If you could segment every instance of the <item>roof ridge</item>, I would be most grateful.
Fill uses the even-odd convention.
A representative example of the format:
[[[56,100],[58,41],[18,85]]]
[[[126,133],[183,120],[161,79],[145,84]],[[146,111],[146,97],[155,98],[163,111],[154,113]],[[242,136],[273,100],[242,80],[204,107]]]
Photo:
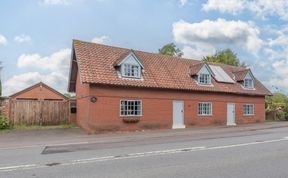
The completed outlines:
[[[107,46],[105,47],[115,48],[119,49],[132,51],[135,52],[140,52],[153,55],[163,56],[174,59],[178,59],[186,62],[189,61],[191,61],[199,63],[203,63],[203,62],[208,64],[209,65],[225,66],[230,67],[234,69],[236,69],[236,68],[245,70],[246,68],[239,66],[234,66],[222,63],[210,62],[208,62],[200,60],[189,58],[175,56],[171,56],[158,53],[154,52],[149,52],[137,49],[128,48],[123,47],[115,46],[104,44],[92,42],[86,41],[75,39],[73,39],[73,43],[76,42],[87,43],[92,45]],[[195,65],[194,63],[193,65]]]
[[[176,56],[171,56],[158,53],[154,52],[149,52],[137,49],[128,48],[127,46],[127,48],[116,46],[115,46],[104,44],[91,42],[79,40],[77,39],[73,39],[73,45],[74,43],[74,42],[87,43],[92,45],[107,46],[105,47],[115,48],[133,51],[134,52],[141,52],[143,53],[155,55],[168,57],[171,58],[183,60],[188,61],[203,62],[200,60],[193,59],[189,58],[185,58]]]

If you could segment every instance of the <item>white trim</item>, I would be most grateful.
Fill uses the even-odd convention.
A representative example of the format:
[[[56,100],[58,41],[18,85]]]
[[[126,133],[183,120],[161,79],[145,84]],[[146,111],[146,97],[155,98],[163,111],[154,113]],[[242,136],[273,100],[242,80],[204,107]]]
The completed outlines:
[[[120,68],[121,68],[120,71],[121,69],[120,73],[121,71],[121,76],[124,78],[141,79],[141,73],[142,73],[141,71],[142,69],[140,65],[138,65],[127,63],[123,63]],[[132,75],[132,70],[133,67],[137,67],[138,69],[137,68],[138,72],[137,73],[134,71],[136,73],[133,73],[134,74],[138,74],[133,76]],[[130,73],[131,75],[129,76],[130,75],[126,75],[125,67],[129,67]]]
[[[197,105],[197,115],[200,116],[213,116],[213,103],[211,102],[198,102]],[[199,104],[210,104],[211,114],[199,114],[199,108],[200,110]]]
[[[246,75],[243,81],[243,84],[242,85],[244,89],[248,89],[251,90],[255,89],[255,83],[254,78],[250,70]],[[245,84],[245,80],[251,80],[251,86],[247,86],[246,88]]]
[[[144,68],[143,64],[141,63],[139,59],[138,59],[134,53],[134,52],[131,51],[122,61],[117,64],[119,66],[121,66],[124,62],[125,64],[126,59],[127,60],[131,55],[141,67]]]
[[[212,80],[211,77],[212,77],[211,74],[201,73],[199,73],[198,78],[197,80],[199,85],[204,85],[202,86],[211,85],[212,82],[210,81]],[[203,78],[208,80],[207,81],[207,82],[208,83],[204,83],[200,82],[200,78],[202,74],[203,75],[206,76]],[[206,81],[206,80],[203,80],[205,81]],[[208,78],[205,78],[206,77]]]
[[[185,107],[185,102],[182,100],[173,100],[172,103],[172,129],[181,129],[186,128],[185,123],[185,113],[184,109]],[[174,125],[174,103],[178,103],[176,102],[181,103],[182,103],[182,117],[183,125]]]
[[[236,112],[235,114],[236,110],[236,106],[235,103],[229,102],[228,101],[226,108],[227,106],[227,112],[226,116],[227,114],[226,118],[227,116],[226,121],[226,125],[229,126],[236,126]],[[234,119],[233,123],[230,123],[228,119],[229,119],[228,116],[228,107],[229,105],[233,105],[233,119]]]
[[[120,99],[120,105],[119,112],[120,110],[119,116],[122,117],[139,117],[143,116],[143,107],[142,100],[136,99]],[[140,115],[122,115],[121,112],[121,102],[124,101],[129,101],[127,102],[132,101],[136,102],[134,101],[140,101],[140,105],[141,109],[140,111]]]
[[[254,104],[243,104],[242,107],[243,116],[254,116],[255,114],[255,108]],[[252,109],[253,113],[251,114],[245,114],[245,111],[244,106],[252,106]]]

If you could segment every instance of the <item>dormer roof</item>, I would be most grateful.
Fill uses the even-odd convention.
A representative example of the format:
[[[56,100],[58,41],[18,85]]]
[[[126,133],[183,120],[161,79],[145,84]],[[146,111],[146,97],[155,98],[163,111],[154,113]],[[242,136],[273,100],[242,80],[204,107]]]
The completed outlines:
[[[254,77],[250,69],[241,69],[243,70],[239,70],[233,71],[234,77],[235,75],[235,80],[238,82],[243,81],[248,74],[250,74],[254,79]]]
[[[138,63],[138,65],[142,67],[143,69],[144,67],[141,61],[137,56],[133,50],[132,49],[129,51],[126,52],[128,53],[124,53],[120,58],[119,56],[119,59],[115,61],[114,66],[120,66],[128,60],[132,58],[132,60],[133,60]]]

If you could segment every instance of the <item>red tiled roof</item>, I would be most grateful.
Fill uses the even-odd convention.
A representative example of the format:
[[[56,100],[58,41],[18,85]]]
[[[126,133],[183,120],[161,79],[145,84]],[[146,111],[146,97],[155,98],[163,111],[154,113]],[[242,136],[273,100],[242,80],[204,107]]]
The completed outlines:
[[[188,71],[190,71],[190,75],[192,76],[197,74],[205,64],[204,62],[200,62],[198,63],[193,64],[190,66],[190,70]]]
[[[191,67],[197,72],[199,66],[203,65],[204,63],[200,61],[151,53],[135,50],[133,50],[134,54],[139,58],[144,67],[142,74],[143,80],[124,79],[119,77],[114,65],[132,50],[128,49],[115,47],[105,45],[74,40],[73,43],[73,49],[75,53],[75,59],[77,62],[78,66],[75,68],[76,62],[72,62],[70,76],[69,91],[75,91],[75,76],[76,68],[78,68],[82,83],[98,84],[124,86],[169,89],[184,90],[229,93],[251,95],[271,95],[270,91],[263,86],[256,78],[255,81],[255,90],[247,90],[242,87],[240,83],[219,83],[213,79],[212,82],[213,86],[199,86],[191,76]],[[245,69],[241,67],[236,67],[220,64],[213,63],[213,65],[221,66],[226,73],[232,78],[234,78],[234,74],[233,72]]]
[[[235,80],[238,81],[243,81],[250,70],[251,69],[246,69],[242,70],[234,71],[233,73],[235,76]]]

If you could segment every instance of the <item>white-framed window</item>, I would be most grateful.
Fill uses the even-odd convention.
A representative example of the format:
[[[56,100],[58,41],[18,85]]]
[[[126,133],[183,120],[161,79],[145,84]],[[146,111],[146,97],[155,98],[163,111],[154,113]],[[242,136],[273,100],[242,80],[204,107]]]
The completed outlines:
[[[206,85],[211,84],[211,75],[210,74],[200,73],[198,77],[198,83],[202,85]]]
[[[211,116],[212,114],[212,103],[210,102],[202,102],[198,103],[198,115],[205,116]]]
[[[142,101],[140,100],[120,100],[120,116],[142,116]]]
[[[253,79],[249,78],[245,78],[247,79],[244,79],[244,83],[243,84],[244,88],[254,88],[254,86]]]
[[[245,116],[249,116],[254,115],[254,105],[252,104],[244,104],[243,107],[243,113]]]
[[[123,77],[136,78],[140,78],[141,72],[141,67],[139,65],[127,64],[124,63],[122,67],[123,67],[122,74]]]

